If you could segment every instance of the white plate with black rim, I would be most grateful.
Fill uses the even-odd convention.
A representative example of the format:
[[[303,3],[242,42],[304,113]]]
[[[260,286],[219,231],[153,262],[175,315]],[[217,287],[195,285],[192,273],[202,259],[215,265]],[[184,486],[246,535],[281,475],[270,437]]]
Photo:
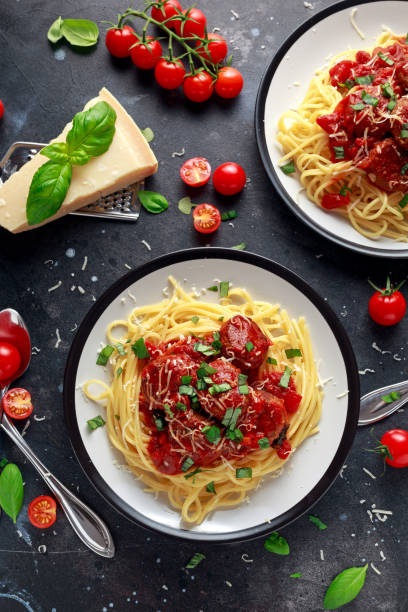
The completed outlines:
[[[296,175],[285,175],[279,168],[279,160],[283,154],[280,144],[276,141],[278,119],[288,108],[296,108],[304,97],[316,70],[327,64],[328,59],[349,48],[362,49],[373,47],[384,25],[396,33],[404,34],[408,23],[408,1],[385,0],[357,3],[345,0],[317,13],[299,27],[282,45],[264,74],[258,92],[255,115],[255,127],[258,146],[264,167],[271,181],[290,210],[307,225],[322,235],[336,243],[358,252],[386,258],[408,258],[408,244],[385,238],[373,240],[365,237],[355,230],[348,220],[338,215],[323,210],[308,199],[304,191],[300,192],[301,184]],[[355,22],[366,37],[363,41],[351,24],[351,10],[356,7]]]
[[[65,417],[74,451],[83,469],[98,491],[118,510],[137,523],[166,534],[193,540],[214,541],[244,540],[269,532],[293,521],[309,509],[330,487],[345,461],[356,431],[359,409],[359,378],[355,359],[348,337],[336,316],[324,300],[302,279],[281,265],[254,254],[218,248],[200,248],[181,251],[154,260],[130,272],[109,288],[88,313],[78,330],[67,361],[64,383],[64,405]],[[182,523],[179,512],[172,508],[164,497],[155,497],[144,490],[145,486],[126,470],[117,468],[125,463],[123,456],[112,448],[104,427],[91,432],[86,421],[99,413],[101,409],[85,398],[81,388],[87,379],[100,378],[110,384],[109,373],[95,363],[101,342],[106,342],[105,330],[112,320],[122,318],[137,305],[145,305],[161,300],[170,274],[186,288],[211,286],[215,279],[229,280],[235,286],[244,286],[254,298],[280,304],[287,309],[291,317],[305,316],[310,330],[315,356],[319,363],[321,379],[331,379],[326,385],[319,433],[304,442],[293,455],[279,478],[266,478],[262,486],[250,494],[250,502],[233,508],[217,509],[198,526],[187,526]],[[216,295],[207,293],[203,299],[213,301],[218,299]]]

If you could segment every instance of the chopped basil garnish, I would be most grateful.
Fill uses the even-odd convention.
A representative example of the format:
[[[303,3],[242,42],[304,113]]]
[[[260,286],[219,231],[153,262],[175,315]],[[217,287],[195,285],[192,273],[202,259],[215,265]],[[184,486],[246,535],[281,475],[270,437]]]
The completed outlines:
[[[181,469],[183,472],[187,472],[188,470],[194,463],[193,459],[189,457],[187,457],[183,463],[181,467]]]
[[[267,359],[267,363],[274,365],[277,365],[277,360],[274,358],[268,357]]]
[[[204,344],[200,342],[196,342],[194,345],[194,351],[200,352],[207,356],[211,356],[217,354],[218,351],[217,351],[212,347],[208,345]]]
[[[209,492],[213,494],[216,494],[215,488],[214,481],[212,481],[206,485],[206,489],[208,493]]]
[[[290,378],[292,371],[289,367],[286,366],[281,378],[279,382],[279,386],[286,388],[287,388],[289,384]]]
[[[406,163],[402,166],[401,171],[401,175],[405,175],[408,170],[408,163]]]
[[[348,568],[336,576],[329,586],[324,599],[323,605],[325,610],[333,610],[342,606],[355,599],[364,585],[368,563],[365,566]]]
[[[242,242],[238,244],[231,247],[231,249],[236,250],[245,250],[246,246],[246,243],[244,242]]]
[[[171,418],[175,417],[174,416],[174,414],[171,409],[169,405],[168,404],[164,404],[164,409],[167,415]]]
[[[395,108],[396,104],[396,97],[392,97],[394,98],[388,103],[387,108],[390,112],[391,111]]]
[[[392,86],[388,81],[387,83],[383,83],[381,86],[383,96],[389,98],[393,97],[394,93]]]
[[[224,320],[224,316],[221,316],[217,319],[222,322]]]
[[[195,553],[186,566],[186,568],[191,569],[195,568],[202,560],[206,558],[204,554],[200,553]]]
[[[181,381],[183,385],[190,385],[191,382],[193,378],[193,376],[186,375],[181,377]]]
[[[198,391],[202,391],[207,389],[207,385],[205,381],[202,379],[198,379],[196,385],[197,392]]]
[[[6,458],[2,458],[0,461],[0,469],[4,468],[8,463],[8,460]]]
[[[199,321],[199,317],[195,315],[195,317],[194,315],[191,319],[194,324],[197,324]]]
[[[232,408],[227,408],[222,421],[222,425],[226,426],[231,431],[235,429],[237,422],[238,419],[242,411],[242,407],[235,407],[237,408],[230,407]]]
[[[301,578],[302,576],[303,575],[299,572],[295,573],[294,573],[289,576],[291,578]]]
[[[232,210],[221,214],[221,220],[224,221],[225,221],[236,218],[238,215],[236,211],[234,210]]]
[[[119,377],[122,373],[123,369],[124,368],[120,367],[117,369],[116,376]]]
[[[220,284],[220,297],[226,297],[228,296],[229,288],[229,281],[221,281]]]
[[[162,417],[153,415],[153,418],[156,428],[158,431],[162,431],[165,429],[166,425],[165,421]]]
[[[374,106],[374,107],[378,105],[379,99],[370,95],[364,89],[361,94],[362,99],[365,104],[372,106]]]
[[[182,395],[186,395],[191,397],[195,395],[196,395],[196,390],[191,385],[187,385],[183,384],[179,386],[179,394]]]
[[[345,81],[344,86],[348,88],[346,89],[351,89],[355,84],[354,80],[349,78]]]
[[[400,137],[404,139],[407,138],[408,138],[408,124],[404,123],[400,132]]]
[[[120,415],[116,414],[114,416],[116,420],[120,420]]]
[[[196,469],[189,473],[184,476],[185,479],[188,479],[197,475],[197,474],[202,472],[201,468],[196,468]]]
[[[105,423],[104,418],[103,420],[102,416],[99,415],[91,419],[87,420],[88,428],[92,431],[104,425]]]
[[[213,333],[213,341],[211,344],[212,347],[218,351],[220,351],[222,348],[222,344],[220,341],[220,332],[217,331]]]
[[[309,520],[315,525],[320,529],[318,530],[323,530],[327,529],[327,525],[321,521],[318,517],[311,515],[309,515]]]
[[[199,368],[196,373],[198,378],[204,378],[215,373],[216,373],[217,370],[205,362],[202,362]]]
[[[375,77],[375,75],[371,74],[372,75],[367,75],[356,77],[355,78],[355,82],[360,85],[367,85],[372,83]]]
[[[365,106],[362,102],[351,105],[350,105],[353,110],[358,111],[362,110],[366,107]]]
[[[402,209],[403,208],[408,204],[408,194],[405,194],[401,200],[400,200],[399,205]]]
[[[249,393],[249,388],[247,384],[244,384],[239,386],[239,393],[244,395],[248,395]]]
[[[346,196],[348,192],[352,193],[352,190],[348,187],[345,185],[343,185],[340,190],[339,195],[344,196]]]
[[[282,166],[280,166],[280,169],[286,174],[290,174],[295,172],[296,170],[293,159],[291,161],[286,164]]]
[[[99,365],[106,365],[110,357],[114,351],[115,350],[113,346],[109,345],[106,345],[100,352],[97,358],[96,364]]]
[[[231,385],[228,383],[219,383],[221,384],[216,384],[212,385],[209,389],[210,394],[213,395],[224,392],[228,391],[231,389]]]
[[[131,345],[131,348],[135,354],[139,359],[143,359],[151,357],[150,356],[150,354],[145,344],[145,342],[143,338],[139,338],[135,343]]]
[[[221,437],[220,429],[216,426],[215,425],[209,427],[202,430],[206,437],[209,442],[213,444],[217,444],[220,441]]]
[[[245,345],[246,350],[249,352],[251,352],[254,348],[254,346],[252,342],[247,342]]]
[[[207,290],[215,292],[218,292],[218,287],[217,285],[213,285],[213,286],[207,288]]]
[[[343,146],[334,146],[333,148],[336,160],[340,160],[345,159],[345,155],[344,148]]]
[[[381,397],[382,400],[386,403],[391,403],[399,399],[400,399],[401,395],[400,392],[394,391],[393,391],[388,394]]]
[[[236,442],[238,442],[242,441],[243,437],[244,437],[241,431],[238,429],[230,430],[232,429],[227,429],[226,432],[226,438]]]
[[[176,407],[177,409],[182,411],[185,412],[186,410],[186,406],[185,404],[181,402],[177,402]]]
[[[248,478],[252,478],[252,468],[248,467],[244,467],[242,468],[237,468],[236,471],[236,477],[237,479]]]
[[[264,548],[270,552],[281,555],[289,555],[290,551],[289,546],[287,541],[284,537],[280,536],[278,532],[273,532],[266,540],[264,543]]]
[[[285,352],[286,356],[288,359],[296,357],[301,357],[302,355],[302,353],[300,349],[286,349]]]
[[[385,53],[380,52],[377,54],[379,58],[383,60],[387,65],[392,66],[394,65],[394,61],[389,57],[384,54]]]
[[[244,374],[240,373],[238,376],[238,385],[241,385],[246,383],[247,382],[248,376]]]
[[[263,437],[258,440],[258,444],[261,449],[264,449],[269,447],[269,441],[267,437]]]
[[[125,349],[121,343],[118,343],[114,345],[120,355],[122,356],[126,355],[126,353]]]

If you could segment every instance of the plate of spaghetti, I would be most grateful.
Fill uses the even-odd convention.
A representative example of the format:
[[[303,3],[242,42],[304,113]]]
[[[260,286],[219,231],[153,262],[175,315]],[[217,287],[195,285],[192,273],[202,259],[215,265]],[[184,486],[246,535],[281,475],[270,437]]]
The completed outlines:
[[[246,539],[277,528],[302,515],[328,488],[340,471],[354,438],[359,410],[359,382],[355,359],[346,334],[329,306],[301,279],[283,267],[257,255],[225,249],[209,248],[185,250],[153,260],[121,278],[97,301],[78,330],[68,358],[64,383],[64,409],[71,440],[79,461],[92,483],[119,511],[140,524],[171,535],[198,540],[228,541]]]
[[[408,20],[408,4],[402,1],[385,0],[358,4],[346,1],[332,6],[315,15],[294,32],[279,50],[263,77],[258,94],[256,109],[256,126],[258,145],[266,171],[282,198],[294,213],[308,225],[334,242],[359,252],[384,257],[408,257],[408,36],[401,29],[401,24]]]

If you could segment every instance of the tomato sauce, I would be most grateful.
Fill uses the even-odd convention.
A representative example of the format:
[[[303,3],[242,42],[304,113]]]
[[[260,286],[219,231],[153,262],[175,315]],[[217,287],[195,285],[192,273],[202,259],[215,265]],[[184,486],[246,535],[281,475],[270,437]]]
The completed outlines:
[[[148,452],[158,470],[166,474],[186,473],[190,468],[206,468],[222,457],[229,460],[242,458],[252,451],[270,447],[282,452],[283,444],[288,457],[286,434],[290,417],[298,408],[301,398],[292,379],[285,388],[279,385],[283,371],[270,372],[260,377],[259,368],[264,363],[270,343],[257,324],[248,317],[237,315],[222,324],[220,331],[200,338],[189,336],[182,340],[174,341],[156,346],[146,341],[150,357],[142,371],[142,380],[139,407],[145,424],[150,430]]]

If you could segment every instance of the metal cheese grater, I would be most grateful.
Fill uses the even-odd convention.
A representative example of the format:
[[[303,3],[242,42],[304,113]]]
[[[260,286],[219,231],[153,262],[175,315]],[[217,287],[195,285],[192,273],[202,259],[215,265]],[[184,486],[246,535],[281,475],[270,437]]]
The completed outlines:
[[[144,187],[144,180],[121,190],[101,198],[97,201],[69,214],[115,219],[126,221],[136,221],[140,213],[140,203],[137,196],[137,192]],[[46,145],[42,143],[24,142],[15,142],[9,149],[3,158],[0,162],[0,184],[5,181],[13,174],[17,171]]]

